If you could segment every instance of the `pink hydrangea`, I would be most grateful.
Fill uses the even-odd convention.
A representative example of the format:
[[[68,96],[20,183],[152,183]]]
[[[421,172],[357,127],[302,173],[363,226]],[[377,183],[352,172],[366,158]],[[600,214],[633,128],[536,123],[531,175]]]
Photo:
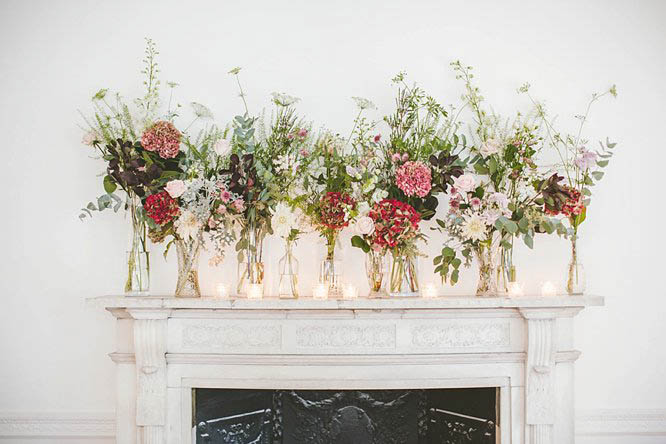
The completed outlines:
[[[419,197],[425,197],[430,191],[432,187],[431,181],[432,179],[430,168],[422,162],[416,161],[407,161],[396,170],[396,185],[409,197],[415,195]]]
[[[157,152],[163,158],[173,158],[177,156],[180,148],[181,133],[171,122],[165,121],[158,121],[146,130],[141,137],[141,146],[148,151]]]

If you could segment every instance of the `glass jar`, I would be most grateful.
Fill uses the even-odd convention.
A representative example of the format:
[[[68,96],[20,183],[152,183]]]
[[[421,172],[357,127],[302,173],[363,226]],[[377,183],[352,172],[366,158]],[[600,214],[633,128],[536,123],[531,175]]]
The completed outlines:
[[[578,254],[576,240],[575,237],[571,242],[571,251],[572,253],[571,260],[568,266],[567,273],[566,290],[569,295],[580,295],[584,294],[586,287],[585,271],[583,265],[578,262]]]
[[[392,252],[392,256],[390,272],[389,289],[390,296],[419,296],[418,270],[418,258],[412,255],[407,255],[400,252]]]
[[[200,232],[193,238],[189,238],[185,240],[179,238],[175,239],[178,262],[178,278],[176,287],[175,296],[181,298],[196,298],[201,296],[201,294],[198,277],[198,265],[202,242],[202,233]]]
[[[132,225],[132,230],[130,240],[130,248],[126,255],[127,263],[127,274],[124,287],[124,290],[127,295],[148,295],[150,287],[150,267],[149,254],[146,250],[146,224],[139,214],[139,209],[141,205],[141,201],[138,196],[131,194],[128,199],[129,208]]]
[[[240,247],[241,254],[239,258],[238,267],[238,274],[237,295],[247,295],[247,288],[249,284],[263,284],[264,276],[264,265],[262,261],[263,239],[265,235],[263,224],[259,224],[255,222],[248,222],[241,232]]]
[[[479,276],[476,294],[479,297],[493,297],[498,295],[498,290],[497,279],[498,273],[496,261],[497,261],[497,253],[494,248],[484,245],[478,245],[475,251],[479,268]]]

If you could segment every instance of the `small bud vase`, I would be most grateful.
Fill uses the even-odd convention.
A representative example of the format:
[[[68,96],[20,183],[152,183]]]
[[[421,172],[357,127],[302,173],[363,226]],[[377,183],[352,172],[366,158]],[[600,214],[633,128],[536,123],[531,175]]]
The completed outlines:
[[[571,260],[568,266],[567,273],[566,290],[569,295],[580,295],[584,294],[586,287],[585,271],[583,265],[578,262],[578,255],[576,239],[571,240],[571,251],[572,253]]]
[[[365,267],[370,289],[370,297],[377,297],[383,292],[384,277],[387,271],[387,266],[385,258],[386,254],[383,252],[379,252],[372,250],[366,254],[365,261]]]
[[[201,294],[198,277],[198,265],[202,242],[202,233],[198,233],[194,238],[189,238],[185,240],[179,238],[175,239],[178,262],[178,277],[175,294],[175,297],[182,298],[196,298],[201,297]]]
[[[279,283],[279,298],[294,299],[299,297],[298,286],[298,281],[299,263],[293,253],[294,241],[287,241],[284,256],[279,261],[278,265],[280,274]]]
[[[398,251],[393,251],[392,256],[389,280],[389,292],[390,296],[406,296],[411,297],[419,295],[418,268],[418,258],[414,256],[404,254]]]
[[[343,291],[342,262],[336,259],[335,250],[338,238],[338,231],[333,231],[326,235],[326,255],[320,264],[318,284],[324,284],[328,286],[328,298],[338,298],[342,297]]]
[[[249,284],[263,284],[264,276],[264,265],[262,261],[263,240],[265,232],[263,227],[255,222],[251,222],[242,230],[241,235],[240,245],[242,253],[239,257],[238,268],[238,274],[237,295],[247,295],[247,289]]]

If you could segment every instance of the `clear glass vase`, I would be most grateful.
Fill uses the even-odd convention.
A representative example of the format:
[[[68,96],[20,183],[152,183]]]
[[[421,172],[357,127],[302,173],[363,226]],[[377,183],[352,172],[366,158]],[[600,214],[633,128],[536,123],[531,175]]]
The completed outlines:
[[[291,241],[287,241],[284,256],[280,259],[278,264],[280,273],[279,284],[279,298],[294,299],[299,297],[298,286],[299,263],[293,253],[293,249],[294,243]]]
[[[498,295],[498,289],[497,278],[498,274],[497,257],[497,252],[491,247],[483,245],[479,245],[475,251],[479,267],[479,277],[476,294],[479,297],[492,297]]]
[[[583,265],[578,262],[578,255],[576,239],[571,240],[571,249],[572,253],[571,260],[568,266],[567,275],[566,288],[568,295],[580,295],[584,294],[586,287],[585,271]]]
[[[401,252],[392,252],[392,257],[390,270],[389,289],[390,296],[419,296],[418,270],[418,258],[414,256],[402,254]]]
[[[379,252],[372,250],[366,254],[365,261],[365,267],[370,289],[370,297],[377,297],[382,293],[383,289],[384,277],[387,270],[387,266],[385,258],[386,256],[385,252]]]
[[[196,298],[201,296],[201,294],[198,277],[198,265],[200,253],[202,245],[202,236],[200,232],[196,237],[185,240],[178,238],[175,240],[178,263],[178,278],[176,287],[175,296],[181,298]]]
[[[262,261],[263,239],[265,235],[265,230],[263,224],[259,224],[255,222],[248,222],[241,232],[241,256],[239,254],[237,295],[247,295],[247,289],[249,284],[263,284],[264,276],[264,265]]]
[[[327,250],[325,258],[321,261],[319,272],[319,283],[322,284],[328,285],[328,298],[337,298],[342,297],[343,291],[342,262],[335,258],[335,251],[338,235],[338,231],[334,231],[326,235],[326,244]]]
[[[130,241],[130,246],[126,256],[127,262],[127,276],[125,282],[124,290],[127,295],[148,295],[150,286],[150,267],[149,254],[146,250],[146,225],[144,221],[140,216],[139,211],[141,204],[140,197],[133,195],[129,197],[129,207],[132,226],[132,231]]]

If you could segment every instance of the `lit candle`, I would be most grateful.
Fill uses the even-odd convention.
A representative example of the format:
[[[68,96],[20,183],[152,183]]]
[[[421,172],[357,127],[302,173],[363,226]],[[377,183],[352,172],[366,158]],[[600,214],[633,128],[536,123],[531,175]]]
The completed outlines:
[[[313,287],[313,298],[316,299],[328,299],[328,290],[329,292],[328,284],[319,284]]]
[[[514,297],[516,297],[523,296],[524,292],[523,293],[523,288],[521,284],[517,282],[511,282],[509,285],[509,296]]]
[[[223,283],[218,283],[216,287],[217,293],[217,297],[222,299],[226,299],[229,298],[229,287],[227,284]]]
[[[556,289],[555,285],[551,282],[547,281],[543,283],[541,290],[541,295],[545,297],[549,297],[556,296]]]
[[[247,297],[250,299],[262,299],[263,295],[263,284],[253,283],[248,285]]]
[[[437,290],[436,286],[432,283],[428,283],[423,286],[422,291],[422,297],[427,298],[436,298],[437,296]]]
[[[356,287],[352,284],[349,284],[344,287],[343,294],[343,299],[356,299],[358,295],[358,291]]]

